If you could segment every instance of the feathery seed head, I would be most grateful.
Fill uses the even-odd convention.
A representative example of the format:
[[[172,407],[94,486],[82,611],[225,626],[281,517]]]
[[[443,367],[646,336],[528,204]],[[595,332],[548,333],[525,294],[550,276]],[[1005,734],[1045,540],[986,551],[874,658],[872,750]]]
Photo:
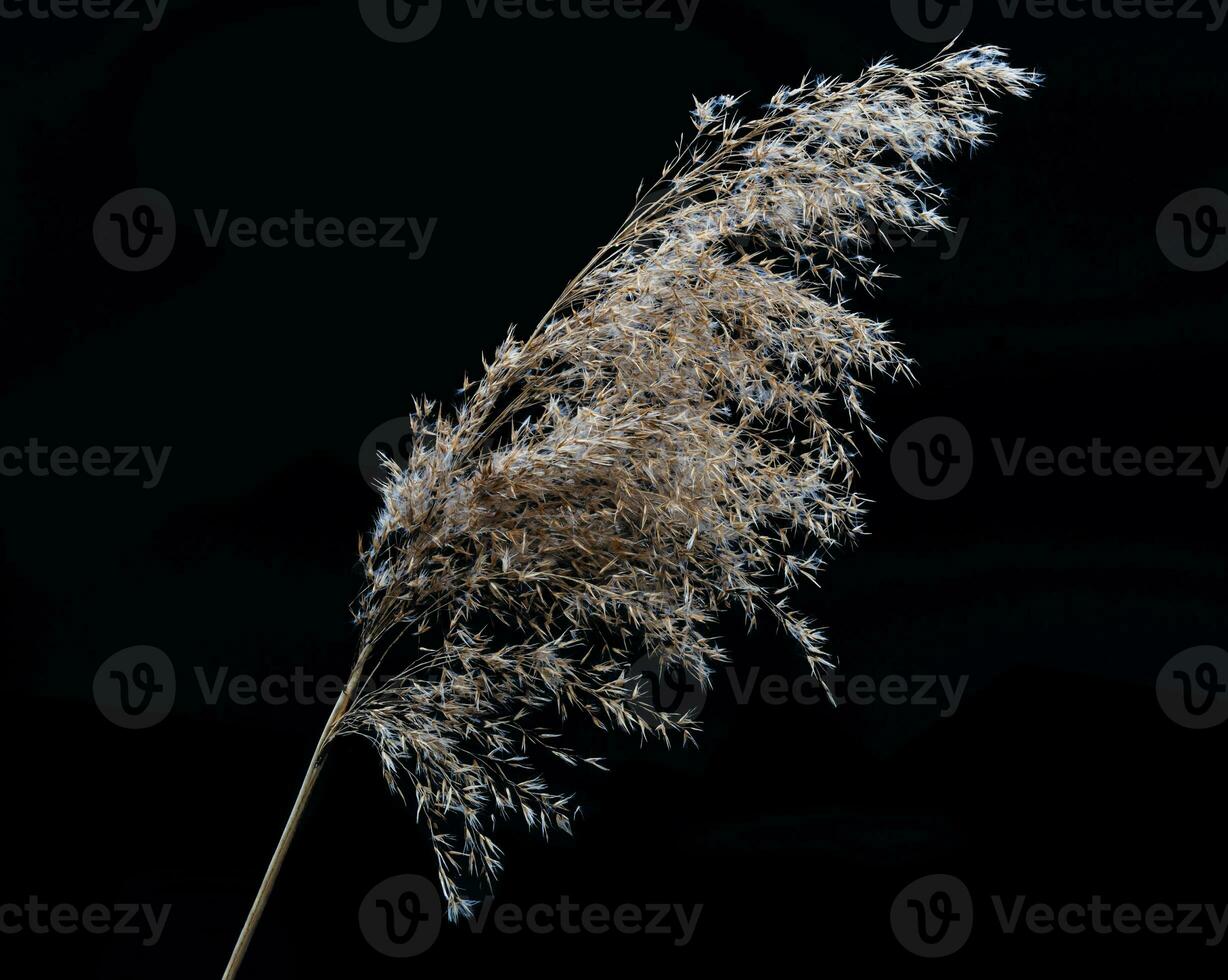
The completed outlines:
[[[468,886],[492,887],[502,854],[489,835],[495,817],[516,815],[543,832],[571,829],[572,800],[549,789],[540,772],[542,760],[597,764],[561,743],[549,722],[581,714],[603,729],[687,741],[699,726],[692,717],[654,709],[629,667],[644,653],[706,685],[713,665],[726,659],[713,634],[719,610],[737,606],[751,623],[766,614],[799,645],[812,672],[832,668],[821,631],[789,608],[786,595],[800,578],[815,580],[826,552],[861,533],[866,502],[852,490],[855,431],[873,436],[864,401],[876,378],[910,378],[909,364],[885,325],[848,309],[845,288],[871,288],[887,274],[864,253],[887,232],[947,226],[925,163],[983,143],[988,134],[987,94],[1028,95],[1040,76],[1011,67],[998,47],[945,53],[914,71],[880,60],[851,83],[818,78],[776,92],[761,119],[736,118],[739,96],[695,102],[695,134],[652,187],[644,188],[626,222],[522,341],[508,335],[452,414],[423,401],[411,413],[412,447],[404,467],[387,460],[382,506],[362,556],[368,582],[357,612],[364,649],[405,664],[395,678],[366,689],[335,730],[371,740],[393,792],[411,791],[434,848],[440,884],[452,918],[471,912]]]

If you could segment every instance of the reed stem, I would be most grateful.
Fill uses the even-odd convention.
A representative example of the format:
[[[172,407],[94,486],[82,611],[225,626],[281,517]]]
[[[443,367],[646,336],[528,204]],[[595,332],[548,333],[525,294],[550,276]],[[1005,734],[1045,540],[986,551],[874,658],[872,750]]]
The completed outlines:
[[[313,753],[292,809],[226,967],[222,980],[232,980],[236,977],[256,927],[264,910],[322,767],[325,749],[338,723],[348,707],[359,685],[370,649],[365,646],[360,653],[344,690],[334,706]]]

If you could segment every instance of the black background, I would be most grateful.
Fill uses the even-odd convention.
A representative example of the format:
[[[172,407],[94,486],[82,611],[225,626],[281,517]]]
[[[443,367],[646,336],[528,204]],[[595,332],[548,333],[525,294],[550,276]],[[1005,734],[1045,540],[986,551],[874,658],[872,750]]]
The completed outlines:
[[[150,948],[132,936],[0,935],[7,976],[218,977],[293,798],[328,704],[206,704],[193,674],[344,674],[355,642],[347,608],[360,584],[354,548],[377,503],[356,465],[362,439],[421,392],[446,399],[513,322],[530,325],[627,212],[640,177],[655,175],[686,123],[691,96],[748,91],[753,106],[809,69],[849,77],[883,53],[916,64],[937,51],[902,31],[886,2],[701,1],[688,31],[656,20],[473,17],[451,0],[430,37],[395,45],[367,30],[354,3],[172,2],[155,31],[128,21],[0,19],[0,302],[4,341],[0,445],[174,447],[158,487],[123,478],[5,476],[1,544],[6,682],[1,902],[171,904],[166,933]],[[1174,724],[1156,703],[1157,672],[1186,647],[1225,644],[1223,488],[1194,477],[1004,476],[991,440],[1047,445],[1211,446],[1224,451],[1225,273],[1181,271],[1157,247],[1156,217],[1178,193],[1228,184],[1221,133],[1228,106],[1225,34],[1199,21],[1025,15],[979,0],[963,41],[1001,44],[1048,79],[1033,101],[1004,100],[994,145],[938,170],[967,229],[956,256],[903,246],[888,264],[901,278],[856,306],[892,323],[918,364],[919,385],[880,391],[872,410],[888,439],[922,418],[951,415],[971,431],[977,460],[967,489],[945,501],[916,500],[894,481],[886,451],[871,450],[860,465],[872,536],[833,559],[820,591],[805,597],[847,674],[967,677],[967,694],[949,718],[924,705],[736,704],[726,683],[709,695],[699,750],[602,744],[614,771],[573,777],[584,808],[575,839],[540,840],[511,826],[497,903],[703,903],[695,939],[680,949],[662,936],[471,933],[451,926],[416,960],[389,960],[366,945],[356,915],[365,893],[390,874],[432,874],[430,850],[412,815],[386,793],[372,753],[356,742],[333,752],[242,975],[383,977],[437,972],[740,969],[930,968],[898,944],[887,914],[896,893],[921,874],[956,874],[977,898],[972,940],[935,970],[1009,963],[1221,964],[1226,952],[1193,935],[1003,934],[989,900],[1228,904],[1221,786],[1227,725],[1200,732]],[[271,215],[438,217],[426,256],[411,262],[402,249],[206,248],[192,211]],[[142,732],[113,726],[92,701],[94,673],[109,655],[138,643],[160,647],[177,666],[178,698],[168,719]],[[169,260],[151,272],[123,273],[100,258],[90,228],[103,201],[146,185],[174,202],[180,234]],[[726,631],[739,662],[795,678],[805,666],[771,631],[745,639],[732,618]]]

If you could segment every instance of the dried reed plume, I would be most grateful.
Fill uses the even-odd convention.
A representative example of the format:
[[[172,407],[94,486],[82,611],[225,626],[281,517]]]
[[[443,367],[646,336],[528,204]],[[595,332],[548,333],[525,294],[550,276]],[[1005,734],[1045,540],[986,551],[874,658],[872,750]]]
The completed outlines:
[[[778,91],[757,119],[737,117],[738,98],[723,96],[695,105],[695,134],[639,197],[628,219],[522,341],[510,334],[452,412],[419,402],[410,417],[412,449],[403,467],[388,459],[382,509],[361,555],[368,584],[356,611],[361,647],[348,685],[325,729],[294,811],[235,953],[240,959],[331,739],[352,732],[371,740],[393,791],[409,791],[430,837],[450,917],[469,913],[471,886],[489,888],[500,868],[500,851],[490,835],[496,816],[518,814],[533,828],[570,830],[573,803],[547,786],[539,767],[547,759],[595,764],[562,744],[549,722],[580,714],[603,728],[687,740],[698,726],[692,717],[655,710],[628,667],[644,652],[702,682],[725,656],[713,633],[719,610],[738,605],[750,623],[765,615],[796,641],[817,676],[832,666],[819,628],[789,608],[788,595],[800,577],[814,579],[827,551],[860,533],[865,501],[852,489],[854,438],[834,417],[871,435],[864,401],[874,378],[909,376],[909,364],[883,324],[850,311],[842,296],[854,284],[872,288],[884,272],[865,253],[882,233],[948,226],[935,209],[944,197],[922,166],[988,139],[988,94],[1027,96],[1040,77],[1009,66],[999,48],[975,46],[907,71],[881,60],[852,83],[818,78]],[[374,682],[376,667],[391,655],[401,669],[390,681]]]

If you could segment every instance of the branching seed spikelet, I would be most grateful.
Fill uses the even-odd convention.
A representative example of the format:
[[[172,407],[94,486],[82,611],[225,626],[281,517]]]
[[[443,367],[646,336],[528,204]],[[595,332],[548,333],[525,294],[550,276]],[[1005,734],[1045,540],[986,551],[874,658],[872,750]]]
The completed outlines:
[[[573,281],[538,326],[521,341],[510,334],[452,412],[421,402],[411,415],[412,449],[404,466],[388,461],[382,508],[362,554],[368,586],[356,610],[365,658],[404,667],[390,681],[370,682],[331,733],[360,733],[374,744],[390,787],[409,794],[433,842],[441,887],[452,917],[469,912],[471,881],[489,888],[500,868],[500,851],[489,835],[496,816],[518,815],[541,831],[571,829],[572,801],[546,787],[541,761],[587,762],[561,742],[552,721],[575,714],[608,729],[688,740],[696,719],[654,710],[628,666],[645,652],[703,682],[724,655],[713,633],[720,610],[739,606],[749,621],[765,615],[796,641],[816,675],[832,667],[819,629],[790,608],[786,597],[800,577],[815,578],[827,551],[860,533],[865,501],[853,490],[854,431],[871,432],[864,401],[874,379],[908,377],[909,364],[883,324],[850,311],[844,294],[886,275],[866,254],[880,235],[900,229],[948,228],[937,210],[943,196],[923,167],[989,137],[989,94],[1027,95],[1039,76],[1010,67],[997,47],[943,54],[915,71],[879,61],[853,82],[814,79],[776,93],[759,118],[739,119],[737,98],[721,97],[695,105],[695,133],[653,186],[643,191],[625,225]]]

